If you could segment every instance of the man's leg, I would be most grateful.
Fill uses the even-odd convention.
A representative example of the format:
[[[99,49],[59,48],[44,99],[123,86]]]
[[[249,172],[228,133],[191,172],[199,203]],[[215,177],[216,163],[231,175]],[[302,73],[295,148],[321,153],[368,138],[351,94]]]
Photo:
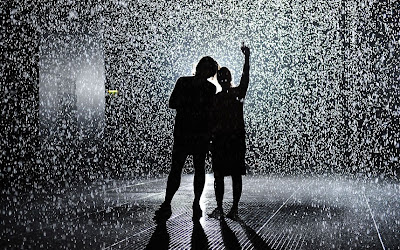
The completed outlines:
[[[193,215],[194,219],[200,218],[202,215],[202,211],[201,211],[199,202],[204,188],[205,180],[205,161],[206,153],[201,153],[197,154],[193,154],[193,161],[195,170],[194,179],[194,196],[195,196],[193,204]]]
[[[174,195],[179,188],[181,180],[181,175],[184,164],[187,157],[187,154],[174,150],[172,153],[172,161],[171,170],[168,177],[167,184],[165,199],[164,204],[166,204],[170,205]]]
[[[154,220],[160,222],[168,220],[172,213],[171,208],[171,202],[174,195],[178,189],[180,185],[181,177],[181,172],[187,156],[186,154],[176,150],[173,150],[172,155],[172,161],[171,170],[168,177],[166,191],[165,200],[160,207],[155,213]]]
[[[217,204],[217,208],[221,211],[223,211],[222,205],[223,205],[224,187],[224,177],[222,176],[214,176],[214,188],[216,199]]]

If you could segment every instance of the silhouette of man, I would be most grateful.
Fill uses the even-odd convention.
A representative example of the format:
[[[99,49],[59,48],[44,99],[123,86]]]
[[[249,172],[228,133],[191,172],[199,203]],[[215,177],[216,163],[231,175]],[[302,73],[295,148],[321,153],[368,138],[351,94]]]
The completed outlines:
[[[202,217],[202,212],[199,202],[204,187],[205,179],[205,158],[209,147],[210,137],[210,123],[209,125],[210,111],[214,96],[216,92],[216,87],[210,82],[207,79],[215,75],[218,68],[218,64],[213,58],[206,56],[201,59],[196,67],[196,72],[194,76],[186,77],[182,77],[177,80],[169,101],[169,107],[176,110],[175,124],[174,129],[174,139],[171,170],[168,177],[165,200],[160,207],[155,213],[154,220],[158,222],[168,220],[171,215],[171,202],[174,195],[180,186],[181,174],[184,164],[188,155],[193,155],[193,163],[195,171],[194,178],[193,220],[197,220]]]

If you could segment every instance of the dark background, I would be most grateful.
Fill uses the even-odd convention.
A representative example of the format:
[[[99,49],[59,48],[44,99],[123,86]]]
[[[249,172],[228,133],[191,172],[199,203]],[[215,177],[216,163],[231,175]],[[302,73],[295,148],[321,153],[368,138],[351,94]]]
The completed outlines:
[[[190,1],[172,4],[162,1],[127,1],[83,2],[63,1],[35,4],[28,1],[6,1],[1,3],[1,138],[0,177],[3,185],[15,188],[49,185],[65,185],[102,178],[145,178],[167,174],[169,170],[174,114],[167,106],[169,96],[178,77],[191,74],[193,66],[203,55],[211,55],[222,65],[233,70],[234,82],[239,83],[244,57],[240,54],[240,42],[245,42],[252,50],[250,85],[245,106],[245,118],[248,150],[246,156],[249,173],[260,174],[312,174],[343,175],[365,178],[388,178],[397,180],[399,174],[400,134],[399,5],[398,1],[288,1],[230,1],[224,4],[213,1]],[[118,95],[107,94],[108,89],[118,89]],[[188,164],[186,171],[192,171]]]

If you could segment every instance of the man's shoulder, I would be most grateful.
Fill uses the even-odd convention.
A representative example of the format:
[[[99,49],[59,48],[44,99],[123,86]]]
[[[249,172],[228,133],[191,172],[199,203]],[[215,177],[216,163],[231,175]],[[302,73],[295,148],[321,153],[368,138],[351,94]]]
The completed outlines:
[[[179,78],[178,78],[177,82],[188,82],[193,81],[194,77],[192,76],[183,76]]]
[[[200,79],[193,76],[182,76],[184,77],[180,77],[177,81],[177,84],[179,84],[182,86],[186,86],[192,89],[194,88],[205,89],[203,88],[210,89],[215,92],[216,90],[216,89],[215,85],[206,79]]]

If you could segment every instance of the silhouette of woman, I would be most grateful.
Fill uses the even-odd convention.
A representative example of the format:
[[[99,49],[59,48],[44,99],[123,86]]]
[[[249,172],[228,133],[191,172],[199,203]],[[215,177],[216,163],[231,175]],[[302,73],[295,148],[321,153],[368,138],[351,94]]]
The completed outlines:
[[[209,120],[213,101],[216,91],[216,87],[210,82],[207,79],[215,75],[218,68],[218,64],[213,58],[206,56],[201,59],[196,67],[196,72],[194,76],[182,77],[177,80],[169,101],[169,107],[176,110],[175,124],[174,129],[174,139],[171,170],[168,177],[165,200],[160,207],[155,213],[154,220],[160,222],[168,220],[171,215],[171,202],[180,185],[182,168],[188,155],[193,155],[193,163],[195,171],[194,178],[194,187],[193,220],[197,220],[202,216],[202,212],[199,203],[205,183],[205,158],[209,148],[211,129]]]
[[[235,220],[238,219],[238,205],[242,191],[242,175],[246,175],[245,160],[245,153],[246,149],[245,140],[245,130],[243,114],[243,106],[249,83],[249,67],[250,49],[243,44],[241,48],[242,52],[245,56],[245,61],[239,87],[233,87],[231,82],[232,78],[228,68],[223,67],[218,71],[217,76],[218,81],[223,90],[215,96],[213,112],[213,125],[212,132],[213,136],[212,141],[212,165],[214,173],[214,185],[217,204],[217,208],[210,214],[211,217],[220,218],[224,215],[222,206],[224,191],[224,176],[232,176],[233,200],[233,205],[227,217]]]

